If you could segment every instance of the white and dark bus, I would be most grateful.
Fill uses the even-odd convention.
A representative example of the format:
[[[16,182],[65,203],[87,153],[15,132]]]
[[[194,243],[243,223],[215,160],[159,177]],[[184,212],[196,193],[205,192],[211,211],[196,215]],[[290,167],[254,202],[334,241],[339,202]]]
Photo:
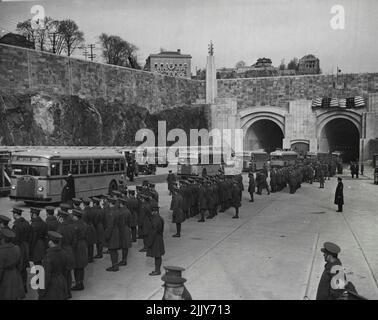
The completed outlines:
[[[64,187],[66,183],[65,179],[70,172],[74,178],[76,197],[86,197],[107,194],[114,190],[118,189],[119,180],[125,179],[126,167],[124,155],[120,152],[111,149],[101,148],[89,148],[71,149],[57,148],[55,152],[51,149],[33,149],[26,151],[18,152],[12,155],[11,166],[11,185],[10,198],[14,200],[23,201],[27,203],[39,203],[44,204],[61,202]]]
[[[296,164],[299,158],[299,157],[298,153],[294,151],[289,151],[277,150],[270,153],[270,166],[273,167],[284,167],[294,165]]]

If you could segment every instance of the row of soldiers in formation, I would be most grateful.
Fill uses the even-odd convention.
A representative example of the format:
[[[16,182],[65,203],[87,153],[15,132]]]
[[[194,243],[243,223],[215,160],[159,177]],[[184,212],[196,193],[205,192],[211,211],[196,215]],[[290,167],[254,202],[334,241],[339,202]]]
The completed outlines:
[[[24,299],[27,288],[28,268],[31,262],[35,265],[43,265],[45,272],[45,288],[38,290],[39,299],[67,299],[72,297],[71,290],[84,290],[84,271],[87,265],[97,259],[103,258],[103,248],[107,247],[111,262],[111,266],[105,270],[114,272],[119,271],[119,267],[127,265],[128,250],[138,238],[143,239],[143,247],[139,252],[146,252],[147,256],[155,258],[155,270],[149,275],[161,275],[162,256],[165,252],[163,238],[164,220],[160,217],[158,203],[159,197],[154,185],[144,181],[142,186],[137,186],[137,193],[124,187],[122,191],[113,191],[111,195],[105,195],[101,198],[95,197],[83,199],[72,199],[72,204],[62,203],[55,216],[55,207],[46,207],[46,217],[45,222],[40,216],[41,208],[30,208],[31,220],[30,224],[22,215],[23,210],[19,208],[13,208],[13,228],[9,227],[10,218],[0,214],[0,299]],[[71,288],[73,270],[75,285]],[[94,256],[94,247],[98,249]],[[121,251],[121,258],[119,261],[119,251]]]

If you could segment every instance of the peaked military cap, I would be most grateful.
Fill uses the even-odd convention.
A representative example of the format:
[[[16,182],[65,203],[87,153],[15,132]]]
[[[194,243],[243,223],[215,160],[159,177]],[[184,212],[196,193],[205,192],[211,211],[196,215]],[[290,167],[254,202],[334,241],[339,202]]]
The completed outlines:
[[[79,205],[82,201],[81,199],[77,198],[72,198],[72,200],[75,205]]]
[[[54,241],[58,241],[62,239],[63,237],[60,233],[53,231],[48,231],[48,238]]]
[[[61,205],[60,203],[60,208],[64,211],[70,210],[71,209],[71,205],[67,203],[62,203]]]
[[[32,207],[31,209],[30,207],[30,211],[32,214],[36,214],[39,215],[41,210],[42,209]]]
[[[82,200],[84,204],[89,205],[92,200],[89,198],[85,198]]]
[[[186,279],[181,277],[173,276],[164,275],[161,279],[165,282],[165,285],[183,285],[186,281]]]
[[[326,242],[323,244],[323,248],[321,248],[321,251],[325,253],[338,254],[341,250],[339,246],[331,242]]]
[[[185,269],[181,267],[173,266],[164,266],[164,268],[166,271],[165,275],[168,276],[175,276],[180,277],[182,276],[182,272],[186,270]]]
[[[98,204],[99,202],[100,204],[101,199],[100,199],[96,197],[92,197],[92,200],[93,202]]]
[[[50,212],[54,213],[55,211],[55,207],[49,206],[48,205],[45,209],[47,213],[52,213]]]
[[[118,197],[122,197],[122,193],[119,191],[116,190],[112,192],[113,195]]]
[[[78,217],[81,218],[83,213],[81,210],[73,209],[73,215]]]
[[[58,209],[58,214],[56,215],[60,216],[65,217],[69,216],[69,213],[67,211],[60,209]]]
[[[12,212],[15,214],[21,215],[23,211],[22,209],[14,207],[13,209],[12,207]]]

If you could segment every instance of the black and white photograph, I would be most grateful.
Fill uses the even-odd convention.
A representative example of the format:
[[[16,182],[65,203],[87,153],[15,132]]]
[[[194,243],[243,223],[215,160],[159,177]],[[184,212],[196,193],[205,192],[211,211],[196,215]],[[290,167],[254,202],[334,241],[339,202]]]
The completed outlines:
[[[0,300],[133,300],[144,301],[138,312],[151,318],[226,317],[236,313],[235,300],[378,300],[378,1],[372,0],[0,0]],[[171,300],[188,300],[179,304]]]

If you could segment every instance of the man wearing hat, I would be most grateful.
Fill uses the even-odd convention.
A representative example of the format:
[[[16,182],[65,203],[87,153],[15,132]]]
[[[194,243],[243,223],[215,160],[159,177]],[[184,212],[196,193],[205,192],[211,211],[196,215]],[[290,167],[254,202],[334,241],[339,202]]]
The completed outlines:
[[[248,175],[249,179],[249,182],[248,191],[250,195],[250,199],[249,202],[254,202],[255,185],[254,173],[251,170]]]
[[[65,277],[67,273],[67,266],[68,262],[67,257],[61,247],[62,235],[54,231],[48,231],[48,248],[45,256],[42,263],[45,271],[45,289],[38,289],[39,300],[64,300],[69,297],[67,285],[67,281]]]
[[[121,198],[118,208],[118,214],[119,214],[117,223],[119,231],[120,239],[120,247],[122,256],[121,261],[117,264],[120,266],[127,266],[127,261],[128,251],[131,246],[131,238],[130,221],[131,215],[130,211],[127,206],[127,200]]]
[[[337,213],[338,212],[343,212],[344,197],[343,196],[343,187],[342,178],[340,177],[338,177],[338,184],[336,189],[335,196],[334,205],[335,203],[338,207]]]
[[[72,202],[72,199],[75,198],[75,182],[71,172],[69,172],[67,177],[65,178],[66,184],[64,187],[64,190],[62,198],[62,202],[64,202],[68,203]]]
[[[325,242],[322,249],[321,247],[321,252],[323,252],[325,262],[326,262],[324,270],[320,280],[317,292],[316,300],[333,300],[337,298],[335,290],[331,286],[331,281],[334,275],[335,274],[331,274],[331,270],[333,266],[337,265],[341,266],[342,264],[340,260],[338,259],[338,255],[341,250],[339,246],[331,242]]]
[[[207,204],[206,187],[206,181],[204,180],[202,180],[202,185],[199,186],[198,195],[199,208],[201,217],[200,218],[198,221],[199,222],[205,222],[205,212],[206,212],[208,208]]]
[[[117,199],[114,197],[109,197],[108,200],[109,204],[109,208],[107,209],[106,220],[105,239],[110,255],[112,265],[106,269],[106,271],[113,272],[119,271],[118,258],[119,260],[118,251],[120,248],[120,237],[118,225],[119,213],[116,207]]]
[[[21,274],[24,285],[25,292],[27,292],[27,268],[29,267],[30,255],[30,249],[29,245],[31,238],[32,231],[30,225],[22,216],[23,210],[18,208],[13,208],[13,215],[14,221],[12,230],[15,234],[14,243],[20,247],[21,253]]]
[[[241,206],[241,201],[240,190],[238,182],[235,180],[234,180],[232,188],[232,205],[235,209],[235,215],[231,218],[236,219],[240,218],[239,217],[239,209]]]
[[[13,244],[15,237],[15,233],[9,229],[3,228],[0,231],[0,300],[19,300],[25,298],[24,284],[21,275],[19,271],[19,266],[22,261],[22,256],[21,251],[19,246]]]
[[[31,232],[30,253],[30,260],[36,265],[42,265],[42,260],[45,255],[46,251],[46,246],[45,246],[48,229],[47,224],[39,217],[41,209],[37,208],[30,208],[31,218],[31,226],[32,234]]]
[[[186,279],[181,277],[164,275],[161,279],[164,281],[164,292],[162,300],[184,300],[183,295],[185,289],[184,284],[186,281]]]
[[[48,231],[57,231],[58,226],[59,224],[57,219],[55,215],[54,216],[55,210],[55,208],[51,206],[48,206],[44,209],[46,209],[46,220],[45,220],[47,227]]]
[[[87,252],[88,250],[88,263],[93,263],[94,261],[94,246],[97,242],[96,237],[96,229],[94,225],[95,219],[96,214],[92,207],[90,207],[91,200],[90,198],[87,198],[83,199],[84,206],[82,220],[88,225],[86,239],[88,247]]]
[[[58,219],[59,225],[57,231],[59,233],[62,235],[62,239],[61,243],[62,249],[67,258],[67,264],[66,273],[65,277],[67,282],[68,298],[71,298],[72,272],[75,266],[75,257],[73,249],[74,236],[75,232],[73,224],[69,220],[69,213],[62,210],[58,210]]]
[[[172,169],[171,171],[170,169],[167,177],[167,181],[169,193],[170,196],[172,192],[172,188],[176,180],[176,177],[174,173],[172,173]]]
[[[187,279],[182,278],[182,272],[186,270],[185,269],[181,267],[171,266],[163,266],[166,271],[165,275],[161,279],[166,283],[163,285],[166,289],[167,287],[167,282],[169,288],[169,284],[172,284],[172,277],[176,277],[181,280],[180,282],[180,280],[175,284],[182,283],[183,288],[181,296],[180,294],[182,300],[192,300],[192,296],[191,295],[185,286],[184,283]],[[162,301],[163,300],[169,300],[167,296],[165,291],[163,295]],[[182,279],[186,280],[182,281]]]
[[[74,253],[75,258],[74,275],[75,281],[75,285],[70,289],[74,291],[79,291],[84,290],[84,270],[88,263],[88,248],[87,241],[88,229],[88,225],[82,220],[83,211],[75,209],[73,211],[73,216],[74,224],[73,222],[74,231],[73,240],[73,244],[72,248]]]
[[[172,197],[171,210],[173,211],[172,214],[172,222],[176,224],[176,234],[173,235],[173,237],[180,237],[181,235],[181,225],[185,220],[185,215],[182,209],[183,198],[178,189],[173,187],[172,189],[171,187]]]
[[[141,223],[138,228],[138,233],[139,231],[140,236],[143,240],[143,248],[139,251],[142,252],[146,252],[147,250],[147,239],[149,234],[151,230],[151,224],[152,206],[151,202],[152,198],[148,196],[144,195],[145,196],[142,196],[141,204],[139,214],[139,220],[138,224]]]
[[[155,260],[155,270],[150,273],[151,276],[160,275],[161,273],[162,257],[165,253],[165,249],[163,237],[164,227],[164,222],[163,218],[159,214],[159,207],[156,206],[152,207],[151,228],[149,232],[146,245],[147,245],[147,257],[153,257]]]
[[[91,209],[94,217],[94,225],[96,232],[96,249],[97,253],[94,257],[94,259],[99,259],[103,257],[103,245],[105,241],[104,233],[105,217],[105,213],[103,208],[101,208],[100,204],[101,200],[100,199],[96,197],[92,197],[93,205]]]
[[[129,195],[127,204],[131,214],[130,219],[130,225],[132,237],[132,242],[136,242],[137,240],[137,235],[138,215],[138,206],[139,208],[138,200],[135,196],[135,190],[129,190]]]

